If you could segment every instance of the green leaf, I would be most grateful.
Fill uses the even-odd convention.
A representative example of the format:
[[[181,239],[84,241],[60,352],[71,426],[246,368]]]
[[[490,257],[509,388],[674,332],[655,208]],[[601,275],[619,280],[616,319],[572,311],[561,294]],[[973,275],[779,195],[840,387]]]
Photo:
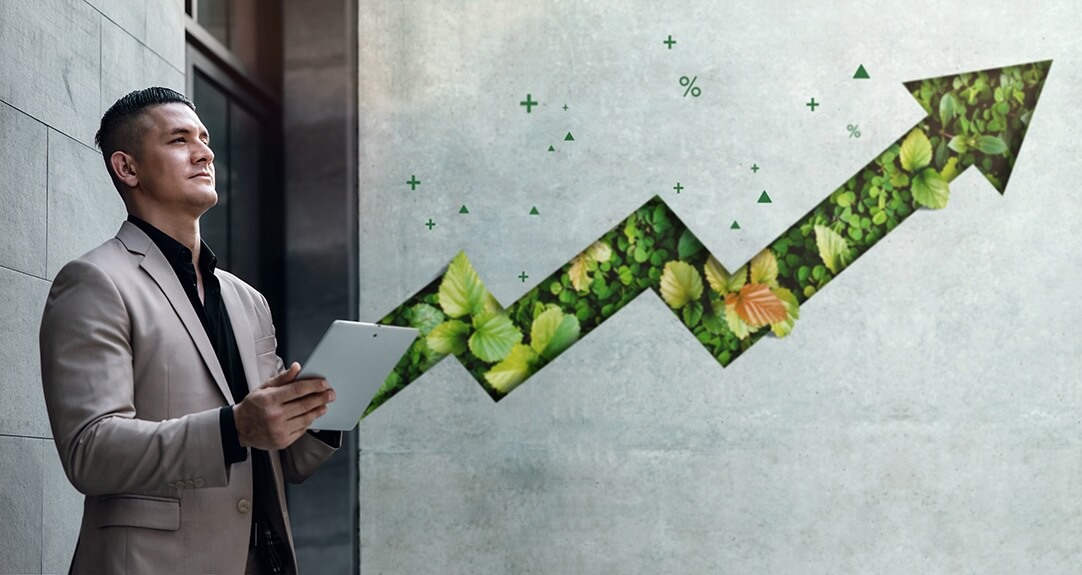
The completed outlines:
[[[952,138],[948,144],[948,147],[952,150],[960,154],[964,154],[968,151],[967,138],[961,135],[957,135]]]
[[[786,306],[788,316],[785,321],[776,322],[771,324],[771,328],[776,337],[784,337],[790,333],[795,325],[795,321],[799,318],[799,303],[796,297],[790,290],[783,288],[774,288],[773,292]]]
[[[983,154],[996,155],[1002,154],[1008,150],[1007,146],[1003,140],[996,136],[989,136],[988,135],[976,137],[976,146]]]
[[[882,225],[887,219],[887,213],[884,211],[880,211],[873,216],[872,221],[875,225]]]
[[[410,326],[418,329],[421,337],[426,337],[433,329],[444,321],[446,317],[439,309],[431,305],[424,303],[419,303],[412,307],[409,321]]]
[[[523,382],[531,374],[533,365],[537,360],[537,355],[531,347],[520,344],[515,344],[506,358],[498,363],[483,375],[485,380],[495,389],[501,393],[506,394]]]
[[[448,267],[439,287],[439,305],[448,316],[456,318],[466,315],[476,315],[483,310],[487,293],[476,272],[463,252],[459,252]]]
[[[903,142],[901,147],[900,156],[902,166],[906,171],[914,172],[930,164],[932,157],[932,148],[929,140],[922,130],[915,128],[909,134]]]
[[[949,93],[944,94],[940,102],[940,120],[943,126],[947,126],[950,121],[954,118],[957,106],[952,94],[948,92]]]
[[[661,279],[660,291],[663,298],[673,309],[679,309],[689,302],[697,300],[701,297],[703,289],[702,279],[698,271],[688,263],[680,261],[671,261],[665,264]]]
[[[427,337],[427,345],[434,351],[441,354],[450,354],[459,355],[465,352],[467,348],[467,341],[470,331],[470,326],[459,320],[450,320],[435,327]]]
[[[678,259],[685,260],[689,259],[703,249],[703,245],[694,235],[689,229],[685,229],[679,238],[678,247]]]
[[[949,198],[949,187],[947,181],[931,167],[923,171],[913,179],[911,188],[915,199],[919,204],[930,208],[939,209],[946,206]]]
[[[837,200],[837,204],[843,208],[851,206],[855,200],[856,196],[854,192],[850,191],[846,191],[838,196]]]
[[[720,300],[711,303],[711,309],[704,312],[701,320],[704,327],[709,333],[717,335],[724,333],[726,329],[724,323],[724,308],[718,308],[724,303]]]
[[[946,181],[952,181],[957,176],[958,172],[957,165],[959,162],[959,157],[951,157],[943,168],[941,174]]]
[[[849,258],[849,247],[847,241],[839,234],[826,226],[820,225],[815,225],[816,242],[820,257],[826,266],[835,274],[836,274],[848,264]]]
[[[531,328],[530,345],[538,354],[549,360],[553,359],[573,344],[578,338],[580,334],[580,325],[577,318],[572,315],[566,315],[557,307],[553,306],[549,308],[534,320]]]
[[[641,234],[637,228],[636,223],[636,217],[633,213],[627,220],[624,227],[624,233],[627,239],[630,244],[635,244],[637,238],[641,236]]]
[[[699,301],[692,301],[683,307],[683,318],[686,326],[690,328],[694,328],[703,316],[703,304]]]
[[[469,338],[468,345],[471,352],[480,359],[490,363],[499,361],[507,357],[514,345],[520,343],[522,339],[522,335],[505,313],[486,312],[474,318],[474,325],[475,333]]]

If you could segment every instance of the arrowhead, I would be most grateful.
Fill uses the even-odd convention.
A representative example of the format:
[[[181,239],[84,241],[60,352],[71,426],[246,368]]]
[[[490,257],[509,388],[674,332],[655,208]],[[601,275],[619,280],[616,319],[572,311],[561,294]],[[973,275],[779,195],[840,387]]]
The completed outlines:
[[[958,169],[943,169],[942,174],[949,181],[970,165],[975,165],[1000,193],[1004,193],[1051,65],[1052,59],[1012,66],[906,82],[905,86],[930,116],[921,123],[926,123],[938,164],[943,165],[948,155],[958,156]]]

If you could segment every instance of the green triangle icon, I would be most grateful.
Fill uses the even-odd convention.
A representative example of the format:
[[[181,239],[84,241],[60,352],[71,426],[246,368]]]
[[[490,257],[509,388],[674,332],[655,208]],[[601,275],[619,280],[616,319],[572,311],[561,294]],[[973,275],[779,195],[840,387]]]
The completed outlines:
[[[574,137],[572,136],[571,132],[568,132],[564,139],[566,141],[574,141]]]
[[[853,77],[855,79],[869,79],[870,77],[865,69],[861,63]]]
[[[535,206],[531,208],[530,215],[539,215],[539,211],[537,210],[536,206]]]
[[[548,149],[549,152],[554,152],[556,151],[554,147],[551,144],[550,147]]]
[[[772,203],[771,199],[765,190],[761,193],[761,194],[758,200],[758,203]]]
[[[730,227],[730,229],[741,229],[739,225],[735,219]]]
[[[465,204],[463,204],[460,209],[459,212],[461,214],[468,214],[469,212]]]

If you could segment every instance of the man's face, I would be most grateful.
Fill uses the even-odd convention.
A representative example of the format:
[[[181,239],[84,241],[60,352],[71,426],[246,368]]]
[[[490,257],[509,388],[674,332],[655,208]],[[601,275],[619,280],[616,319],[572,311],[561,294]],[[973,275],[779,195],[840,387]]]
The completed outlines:
[[[137,157],[139,184],[144,196],[142,200],[169,211],[177,210],[187,212],[198,217],[217,203],[215,184],[214,155],[209,146],[209,134],[195,112],[185,104],[171,103],[149,107],[143,113],[146,126],[141,147]]]

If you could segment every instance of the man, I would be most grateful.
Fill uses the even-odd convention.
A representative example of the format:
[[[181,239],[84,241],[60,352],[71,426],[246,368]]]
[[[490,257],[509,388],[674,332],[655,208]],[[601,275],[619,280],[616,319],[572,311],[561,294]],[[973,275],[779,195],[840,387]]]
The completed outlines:
[[[216,203],[214,160],[207,132],[189,99],[167,88],[149,88],[123,96],[104,114],[96,140],[129,215],[114,238],[66,265],[55,277],[44,311],[40,334],[43,387],[55,443],[68,478],[86,496],[80,533],[70,571],[74,573],[296,573],[296,563],[282,480],[301,482],[341,445],[341,433],[308,430],[335,395],[324,379],[296,380],[300,367],[294,362],[287,370],[276,352],[275,332],[267,302],[257,290],[217,267],[213,253],[200,239],[199,217]]]

